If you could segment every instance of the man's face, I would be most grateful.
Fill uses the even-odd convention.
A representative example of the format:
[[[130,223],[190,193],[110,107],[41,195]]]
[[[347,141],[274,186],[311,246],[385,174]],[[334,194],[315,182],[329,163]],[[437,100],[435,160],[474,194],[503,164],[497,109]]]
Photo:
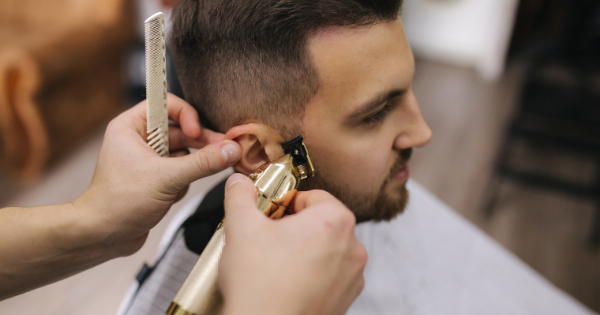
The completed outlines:
[[[411,87],[414,70],[414,58],[405,37],[401,21],[397,19],[358,29],[342,27],[329,28],[311,37],[308,48],[319,75],[320,89],[307,105],[303,120],[304,137],[315,168],[316,176],[301,185],[302,190],[317,188],[327,190],[346,204],[356,215],[358,221],[373,220],[390,220],[404,209],[408,199],[408,193],[405,186],[408,175],[407,161],[410,157],[411,148],[426,145],[431,138],[431,131],[423,119]]]

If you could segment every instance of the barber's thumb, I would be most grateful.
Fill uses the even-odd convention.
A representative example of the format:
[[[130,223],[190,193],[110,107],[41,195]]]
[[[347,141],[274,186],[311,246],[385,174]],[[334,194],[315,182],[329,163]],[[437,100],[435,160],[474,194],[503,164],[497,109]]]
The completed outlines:
[[[237,173],[230,176],[225,185],[225,197],[224,201],[225,215],[228,222],[241,220],[244,221],[250,216],[254,216],[258,214],[262,216],[256,205],[257,197],[257,190],[253,183],[247,176]]]
[[[233,165],[239,161],[241,154],[241,150],[239,144],[234,141],[226,140],[219,143],[211,144],[188,155],[181,157],[173,158],[169,159],[171,163],[174,163],[176,169],[177,167],[178,178],[184,186],[189,184],[197,180],[217,173]]]

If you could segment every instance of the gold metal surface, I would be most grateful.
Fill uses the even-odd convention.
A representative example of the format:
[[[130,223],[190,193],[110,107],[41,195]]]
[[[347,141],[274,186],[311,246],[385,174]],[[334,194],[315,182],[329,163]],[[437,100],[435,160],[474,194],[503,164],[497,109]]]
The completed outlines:
[[[307,159],[307,164],[305,165],[300,165],[297,167],[301,170],[301,174],[302,174],[301,178],[302,180],[308,178],[313,177],[315,173],[314,167],[310,158],[308,151],[305,144],[304,143],[300,144],[303,146],[306,153]],[[303,171],[304,171],[306,175],[305,176],[302,172]]]
[[[225,241],[224,226],[225,219],[222,220],[215,233],[202,253],[199,259],[175,297],[166,314],[171,315],[214,315],[222,313],[223,300],[218,288],[218,264]],[[291,155],[287,154],[263,165],[248,177],[254,182],[257,189],[257,206],[264,214],[273,219],[280,219],[284,214],[286,209],[295,197],[300,180],[314,176],[314,168],[308,155],[308,163],[296,166]],[[186,313],[170,313],[169,311],[178,311]]]
[[[166,312],[167,315],[196,315],[192,313],[191,313],[184,309],[180,307],[177,303],[173,302],[172,302]]]
[[[250,177],[256,186],[258,195],[257,202],[258,208],[270,218],[272,213],[276,213],[280,206],[287,208],[293,199],[297,191],[301,176],[299,170],[293,163],[293,158],[288,153],[287,155],[263,165],[255,172]]]
[[[224,228],[220,228],[215,233],[200,256],[197,262],[174,298],[172,302],[178,304],[180,308],[185,309],[188,313],[196,315],[211,315],[220,313],[223,305],[222,297],[218,288],[218,265],[222,250],[225,243],[225,237]]]
[[[216,229],[218,230],[219,229],[224,225],[225,221],[225,217],[224,217],[219,224]]]

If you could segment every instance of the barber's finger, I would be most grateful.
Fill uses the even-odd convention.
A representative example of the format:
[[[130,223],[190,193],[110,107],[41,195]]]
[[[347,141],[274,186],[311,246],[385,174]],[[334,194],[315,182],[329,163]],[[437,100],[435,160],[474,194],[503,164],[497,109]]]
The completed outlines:
[[[365,284],[364,275],[364,269],[368,261],[368,254],[366,250],[362,244],[355,239],[354,240],[351,252],[351,256],[354,262],[354,266],[356,269],[356,276],[350,289],[350,293],[351,299],[350,303],[360,294],[363,289]]]
[[[250,218],[267,218],[258,209],[256,205],[257,197],[257,193],[256,188],[251,180],[247,176],[235,173],[229,178],[226,184],[225,196],[224,203],[225,213],[227,220],[227,225],[234,228],[240,224],[247,225]]]
[[[206,145],[223,141],[225,139],[225,135],[223,133],[217,132],[211,130],[206,128],[202,128],[201,134],[200,137],[199,137],[195,139],[202,147]]]
[[[184,100],[170,93],[167,96],[169,118],[176,124],[180,126],[183,133],[188,138],[196,140],[199,145],[193,146],[194,147],[202,147],[208,144],[219,142],[224,140],[224,134],[201,127],[196,109]]]
[[[168,92],[167,97],[167,110],[169,119],[170,119],[182,128],[184,134],[191,138],[196,138],[200,137],[202,129],[201,128],[198,115],[195,109],[188,103],[184,100]],[[123,113],[122,115],[127,116],[139,121],[146,121],[147,117],[147,100],[144,100]]]
[[[141,136],[144,140],[147,136],[146,127],[146,101],[144,100],[131,108],[123,112],[113,119],[109,124],[107,128],[107,132],[112,129],[127,130],[134,130],[136,134]]]
[[[344,297],[340,304],[341,308],[339,313],[332,313],[335,314],[339,314],[341,315],[346,313],[343,311],[348,309],[353,302],[360,294],[364,288],[365,284],[364,277],[361,272],[360,276],[353,280],[350,284],[345,291]]]
[[[145,121],[147,117],[147,110],[146,108],[147,104],[147,100],[142,101],[121,114],[121,115],[132,116],[143,119]]]
[[[309,191],[302,191],[297,193],[295,198],[291,205],[291,208],[294,213],[297,213],[309,207],[320,203],[327,202],[339,202],[337,199],[327,192],[322,190],[311,190]]]
[[[199,117],[196,110],[188,103],[182,99],[168,92],[167,97],[167,105],[168,117],[174,122],[181,127],[185,135],[191,138],[198,138],[202,132],[200,125]]]
[[[217,173],[237,163],[241,155],[241,150],[239,146],[236,142],[227,140],[217,144],[211,144],[197,151],[182,157],[170,158],[165,161],[176,179],[182,187],[207,176]]]
[[[310,221],[319,221],[325,223],[329,226],[334,228],[329,231],[343,231],[343,233],[354,233],[354,228],[356,224],[356,218],[352,211],[346,207],[343,203],[327,192],[319,190],[312,190],[299,193],[292,204],[293,211],[297,214],[289,217],[299,216]]]
[[[169,150],[173,151],[178,150],[184,148],[199,148],[203,147],[196,143],[195,139],[191,139],[185,135],[181,129],[177,126],[169,126]]]
[[[170,150],[177,150],[183,148],[194,148],[199,149],[209,144],[214,143],[220,142],[224,140],[224,134],[215,132],[207,129],[203,129],[201,135],[197,138],[191,138],[184,134],[183,130],[177,126],[169,126],[169,144]]]
[[[169,118],[177,125],[178,125],[182,135],[187,138],[192,140],[190,147],[199,148],[208,144],[220,142],[224,139],[224,134],[207,129],[200,126],[199,118],[197,112],[192,106],[182,99],[169,93],[167,97],[167,108]],[[145,100],[119,115],[116,119],[121,120],[128,120],[127,125],[134,127],[137,133],[141,135],[144,139],[147,135],[146,127],[147,111],[147,101]],[[169,127],[171,133],[173,127]],[[181,137],[179,134],[174,136]],[[177,150],[179,147],[175,147]]]
[[[174,150],[170,150],[170,157],[181,157],[190,154],[190,152],[188,149],[184,148],[182,149]]]

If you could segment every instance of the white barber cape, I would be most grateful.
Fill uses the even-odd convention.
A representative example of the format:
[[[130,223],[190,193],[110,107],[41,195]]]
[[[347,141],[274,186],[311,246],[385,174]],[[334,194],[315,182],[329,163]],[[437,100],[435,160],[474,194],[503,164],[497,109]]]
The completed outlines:
[[[368,222],[357,225],[356,236],[365,247],[370,257],[364,272],[366,284],[363,291],[346,313],[350,315],[376,314],[381,315],[478,315],[487,314],[518,315],[565,315],[596,314],[554,286],[476,227],[449,208],[416,182],[410,180],[407,186],[410,192],[410,200],[405,212],[392,221],[378,223]],[[160,246],[165,256],[140,288],[135,282],[121,305],[118,315],[163,315],[180,286],[199,257],[186,248],[183,238],[176,230],[187,217],[193,213],[204,196],[199,196],[180,210],[166,231]]]

